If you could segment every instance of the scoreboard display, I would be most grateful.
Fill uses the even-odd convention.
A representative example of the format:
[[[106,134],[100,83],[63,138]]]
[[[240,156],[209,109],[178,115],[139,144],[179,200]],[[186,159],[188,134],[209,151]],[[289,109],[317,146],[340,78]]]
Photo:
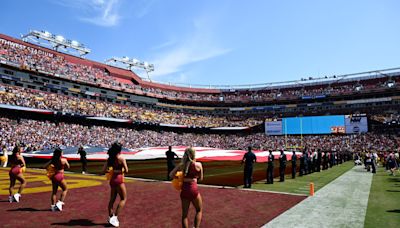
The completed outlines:
[[[268,135],[283,135],[288,134],[292,135],[305,134],[355,134],[359,133],[368,132],[368,125],[367,116],[364,114],[359,114],[355,115],[342,115],[320,116],[293,117],[274,119],[265,119],[265,133]]]
[[[364,114],[360,114],[356,115],[346,115],[345,118],[345,123],[346,133],[351,134],[357,133],[361,133],[368,132],[368,125],[367,116]]]
[[[334,134],[345,134],[345,127],[343,126],[334,126],[332,127],[331,128],[331,133]]]

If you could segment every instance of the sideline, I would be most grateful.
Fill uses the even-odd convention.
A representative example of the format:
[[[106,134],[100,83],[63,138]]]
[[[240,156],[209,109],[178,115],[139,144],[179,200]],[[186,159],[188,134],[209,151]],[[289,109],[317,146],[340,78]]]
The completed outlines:
[[[313,197],[309,197],[263,226],[264,228],[273,227],[314,227],[318,228],[323,227],[364,227],[364,224],[373,174],[365,171],[363,166],[356,166],[316,192]]]

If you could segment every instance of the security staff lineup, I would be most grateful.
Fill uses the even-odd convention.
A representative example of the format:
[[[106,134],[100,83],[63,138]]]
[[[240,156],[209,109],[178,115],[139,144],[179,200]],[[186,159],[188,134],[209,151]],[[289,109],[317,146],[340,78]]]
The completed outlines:
[[[321,165],[323,171],[334,166],[341,164],[346,161],[351,160],[351,156],[350,153],[346,153],[331,152],[327,151],[323,152],[319,149],[313,152],[307,150],[307,148],[304,148],[302,155],[298,157],[295,151],[292,151],[291,166],[291,173],[292,179],[296,179],[297,167],[297,162],[299,159],[299,176],[310,174],[314,172],[321,172]],[[253,180],[253,175],[254,165],[257,161],[257,157],[253,152],[251,147],[249,146],[241,161],[242,166],[244,163],[244,188],[251,188]],[[275,158],[270,149],[268,152],[267,159],[266,180],[265,184],[274,184],[274,164]],[[285,182],[285,177],[287,162],[287,157],[283,150],[280,150],[279,161],[279,182]],[[175,167],[175,158],[179,158],[177,154],[172,151],[172,147],[170,145],[168,151],[166,151],[167,167],[168,175]],[[169,175],[167,176],[167,180],[170,180]]]
[[[322,164],[322,170],[334,167],[333,166],[341,164],[346,161],[351,160],[351,156],[350,153],[326,152],[322,152],[319,148],[317,151],[309,152],[306,147],[303,151],[302,155],[298,158],[295,151],[292,151],[291,168],[292,179],[296,178],[297,168],[297,160],[300,160],[299,172],[299,176],[310,174],[314,172],[320,172]],[[257,160],[256,155],[252,152],[252,148],[248,146],[248,151],[244,155],[242,160],[242,164],[245,163],[244,170],[244,188],[251,188],[253,170],[253,166]],[[274,155],[272,154],[272,150],[269,150],[267,157],[267,165],[266,180],[265,184],[273,184],[274,180]],[[283,150],[280,150],[279,161],[279,181],[284,183],[285,177],[286,167],[287,161],[287,157]]]

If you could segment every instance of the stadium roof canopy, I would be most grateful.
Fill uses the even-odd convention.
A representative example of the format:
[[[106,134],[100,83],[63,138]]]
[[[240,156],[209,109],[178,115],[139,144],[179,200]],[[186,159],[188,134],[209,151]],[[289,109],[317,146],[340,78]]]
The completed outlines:
[[[107,62],[121,60],[125,67],[115,66],[112,64],[106,64],[86,59],[79,58],[76,56],[65,56],[70,62],[89,65],[96,67],[105,67],[115,76],[125,79],[134,81],[139,85],[143,87],[151,87],[170,90],[189,92],[212,93],[227,92],[244,91],[248,90],[253,91],[292,88],[311,86],[326,85],[337,83],[352,82],[357,82],[363,80],[376,79],[388,77],[391,78],[400,77],[400,67],[369,71],[347,74],[318,77],[314,77],[302,78],[298,80],[285,81],[281,82],[271,82],[255,84],[228,85],[198,84],[192,84],[161,82],[140,77],[133,71],[126,68],[134,67],[144,69],[147,73],[154,70],[154,65],[134,59],[124,57],[120,58],[113,57]],[[88,54],[91,50],[87,48],[82,44],[77,41],[65,39],[63,36],[52,34],[46,31],[40,31],[32,30],[27,34],[21,37],[24,42],[31,41],[31,44],[35,45],[47,46],[41,40],[47,41],[47,45],[52,47],[53,50],[65,55],[62,51],[68,52],[67,48],[74,50],[82,56]],[[0,34],[0,38],[4,38],[19,43],[22,41]],[[388,86],[391,87],[391,82],[388,82]]]
[[[89,53],[90,53],[91,50],[81,43],[75,40],[70,40],[65,38],[61,35],[54,35],[47,31],[43,31],[31,30],[29,33],[21,36],[22,40],[26,42],[31,42],[45,46],[51,46],[54,50],[59,51],[61,51],[74,54],[74,53],[79,54],[80,58]]]

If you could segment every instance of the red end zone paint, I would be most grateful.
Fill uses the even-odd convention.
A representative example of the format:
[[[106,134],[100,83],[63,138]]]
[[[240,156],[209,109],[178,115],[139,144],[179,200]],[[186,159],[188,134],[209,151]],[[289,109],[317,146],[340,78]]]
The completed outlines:
[[[48,210],[50,206],[50,193],[22,194],[21,203],[8,203],[7,196],[0,196],[1,227],[46,227],[55,226],[60,227],[75,226],[104,227],[107,223],[107,206],[109,194],[109,187],[105,180],[102,185],[94,187],[71,189],[68,194],[63,212],[52,212]],[[233,189],[222,189],[206,187],[198,187],[203,198],[204,210],[203,214],[202,227],[259,227],[266,223],[304,199],[306,197],[289,195]],[[128,196],[126,205],[119,217],[121,227],[180,227],[181,215],[181,210],[179,194],[169,183],[136,181],[127,184]],[[193,224],[194,210],[191,206],[190,215],[190,224]]]

